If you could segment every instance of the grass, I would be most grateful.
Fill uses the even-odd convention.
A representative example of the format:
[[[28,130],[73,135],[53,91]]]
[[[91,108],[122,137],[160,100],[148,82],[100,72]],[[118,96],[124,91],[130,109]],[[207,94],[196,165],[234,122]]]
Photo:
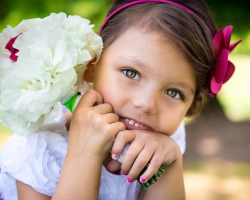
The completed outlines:
[[[188,200],[234,200],[238,199],[243,200],[248,200],[250,195],[250,163],[240,163],[232,162],[221,160],[213,160],[211,161],[184,161],[184,178],[185,182],[186,194]]]

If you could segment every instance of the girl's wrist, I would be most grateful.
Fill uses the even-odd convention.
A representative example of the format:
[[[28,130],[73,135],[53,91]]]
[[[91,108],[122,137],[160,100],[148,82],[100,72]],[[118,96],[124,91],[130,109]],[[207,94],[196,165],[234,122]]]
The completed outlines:
[[[58,185],[55,193],[52,199],[80,199],[77,197],[87,197],[83,199],[98,199],[98,193],[100,184],[100,180],[102,165],[102,160],[100,157],[91,155],[87,152],[84,152],[80,155],[72,150],[67,152],[65,160],[62,169]],[[83,187],[87,190],[82,190]]]
[[[162,164],[162,166],[166,167],[170,165],[177,160],[181,160],[180,159],[182,160],[183,156],[181,150],[177,144],[176,145],[174,149],[173,147],[173,151],[172,149],[171,153],[168,154],[168,158],[167,161]]]
[[[80,164],[93,163],[99,164],[101,165],[104,159],[104,156],[103,156],[89,152],[90,151],[82,151],[79,153],[73,149],[72,150],[68,150],[65,160],[70,160],[70,162],[76,162]]]

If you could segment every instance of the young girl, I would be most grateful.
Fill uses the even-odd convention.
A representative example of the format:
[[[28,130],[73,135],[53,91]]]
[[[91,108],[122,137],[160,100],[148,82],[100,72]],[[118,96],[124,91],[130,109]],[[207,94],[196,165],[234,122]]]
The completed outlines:
[[[69,138],[49,132],[32,136],[30,148],[24,148],[26,153],[31,153],[28,159],[23,162],[17,162],[23,170],[4,169],[6,174],[17,179],[18,199],[52,199],[80,199],[185,199],[182,169],[182,157],[178,146],[170,137],[181,124],[184,117],[198,114],[204,104],[207,94],[214,96],[220,89],[223,83],[227,81],[232,74],[234,67],[227,59],[228,54],[236,45],[229,45],[231,26],[218,33],[215,25],[205,4],[201,0],[193,1],[139,0],[137,1],[115,1],[100,31],[104,44],[104,50],[98,63],[93,62],[89,64],[84,76],[85,81],[93,82],[93,90],[89,90],[82,98],[76,108],[70,125]],[[149,168],[138,178],[144,184],[155,173],[161,164],[165,171],[157,182],[144,191],[135,180],[140,172],[150,160]],[[57,166],[62,166],[62,162],[56,165],[53,161],[48,168],[45,162],[49,162],[50,157],[43,158],[46,151],[53,152],[57,161],[61,162],[60,155],[66,155],[62,170]],[[117,174],[115,163],[110,161],[118,159],[126,143],[131,143],[123,159],[121,170]],[[3,166],[15,165],[15,159],[9,159],[3,162]],[[24,138],[18,138],[21,151],[26,144],[20,143]],[[41,140],[43,144],[38,150],[36,146]],[[29,165],[30,160],[38,164]],[[35,176],[39,173],[44,176]],[[39,160],[44,162],[35,162]]]

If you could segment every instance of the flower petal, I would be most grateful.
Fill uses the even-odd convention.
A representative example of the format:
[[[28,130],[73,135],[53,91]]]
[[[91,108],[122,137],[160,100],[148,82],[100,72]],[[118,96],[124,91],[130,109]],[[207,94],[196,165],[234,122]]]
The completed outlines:
[[[216,82],[220,83],[223,82],[224,78],[226,74],[228,63],[228,54],[229,54],[228,50],[224,49],[223,49],[220,55],[215,64],[214,71],[214,75]]]
[[[223,47],[228,48],[229,46],[231,37],[233,26],[229,25],[231,26],[227,26],[223,29],[224,39],[224,44],[225,46]]]
[[[235,70],[235,66],[229,60],[228,62],[228,57],[229,53],[243,40],[240,40],[232,44],[230,44],[231,37],[233,26],[229,25],[231,26],[227,26],[223,29],[219,30],[216,34],[213,39],[213,43],[215,54],[216,61],[214,67],[213,73],[211,78],[210,87],[210,96],[214,97],[219,91],[221,88],[223,83],[227,82],[231,77],[233,74]]]
[[[210,91],[211,89],[212,94],[217,94],[220,90],[222,86],[222,82],[218,82],[216,81],[214,75],[211,80],[210,87]]]
[[[238,41],[234,43],[229,45],[229,49],[228,47],[229,52],[232,52],[237,45],[243,41],[244,40],[238,40]]]
[[[224,37],[223,30],[221,30],[217,32],[213,39],[213,46],[215,51],[215,55],[218,56],[219,52],[220,53],[224,46]]]
[[[228,64],[226,73],[224,78],[223,83],[227,82],[231,77],[233,74],[235,70],[235,67],[233,63],[229,61],[228,60]]]

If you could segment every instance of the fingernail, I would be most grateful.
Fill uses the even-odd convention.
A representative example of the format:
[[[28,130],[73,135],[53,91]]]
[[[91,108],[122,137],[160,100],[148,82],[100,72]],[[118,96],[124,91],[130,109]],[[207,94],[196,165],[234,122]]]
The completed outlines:
[[[128,177],[127,176],[127,181],[131,183],[132,182],[134,181]]]
[[[126,176],[128,174],[122,171],[121,172],[122,174]]]
[[[112,154],[112,159],[117,160],[118,158],[118,156],[114,154]]]
[[[146,181],[147,180],[143,177],[140,177],[140,181],[141,183],[145,183]]]

